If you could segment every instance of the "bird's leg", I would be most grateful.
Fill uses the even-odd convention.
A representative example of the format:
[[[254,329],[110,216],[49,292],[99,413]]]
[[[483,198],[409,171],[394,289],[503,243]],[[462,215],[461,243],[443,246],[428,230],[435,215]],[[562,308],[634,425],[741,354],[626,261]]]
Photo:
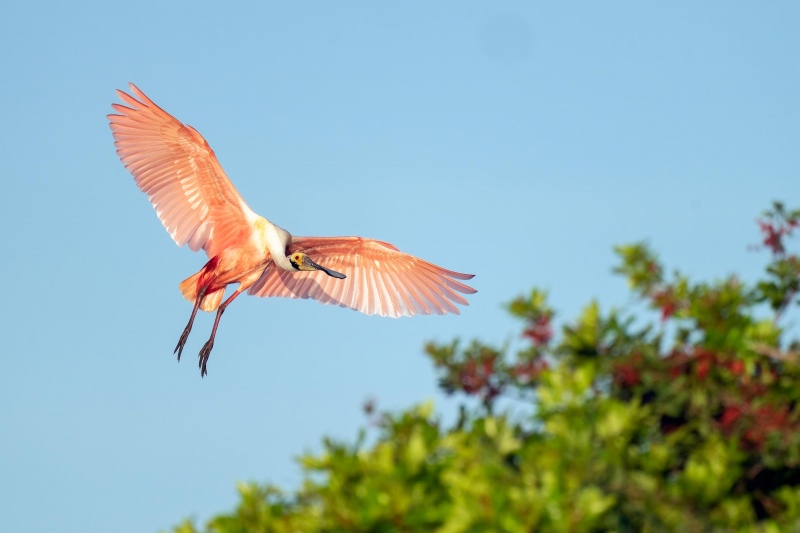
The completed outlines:
[[[177,359],[180,361],[181,354],[190,333],[196,314],[203,299],[206,293],[206,288],[201,288],[198,292],[190,319],[181,336],[173,354],[177,352]]]
[[[201,370],[201,377],[207,374],[206,366],[212,349],[214,344],[214,341],[220,319],[226,308],[243,290],[240,286],[227,300],[226,300],[218,307],[210,338],[198,353],[199,361],[198,365]]]

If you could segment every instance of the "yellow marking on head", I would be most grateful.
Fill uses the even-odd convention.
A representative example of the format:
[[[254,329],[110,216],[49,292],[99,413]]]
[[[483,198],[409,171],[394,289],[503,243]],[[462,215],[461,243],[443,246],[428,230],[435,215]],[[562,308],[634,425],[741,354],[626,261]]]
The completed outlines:
[[[297,252],[287,256],[291,264],[296,270],[301,271],[303,270],[303,254]]]
[[[316,271],[319,269],[315,266],[311,266],[315,263],[308,257],[308,255],[302,252],[296,252],[291,255],[290,260],[295,266],[296,269],[302,271]]]

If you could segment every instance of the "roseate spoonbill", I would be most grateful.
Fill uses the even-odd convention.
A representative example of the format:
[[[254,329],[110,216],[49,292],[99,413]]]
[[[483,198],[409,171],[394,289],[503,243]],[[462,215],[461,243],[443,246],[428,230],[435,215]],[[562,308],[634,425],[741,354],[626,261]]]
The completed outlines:
[[[392,317],[432,314],[460,313],[454,303],[469,305],[459,293],[472,294],[476,290],[456,280],[468,280],[474,276],[448,270],[398,250],[395,246],[381,241],[359,237],[298,237],[253,212],[244,201],[226,175],[211,148],[199,132],[168,114],[131,83],[131,95],[118,89],[117,94],[126,105],[111,104],[117,114],[108,115],[118,155],[142,192],[147,195],[163,225],[179,246],[187,244],[192,251],[204,250],[210,259],[201,270],[179,284],[183,296],[194,304],[190,318],[173,353],[180,357],[191,330],[198,309],[216,313],[211,335],[198,354],[201,377],[207,374],[207,364],[221,316],[233,300],[244,291],[263,297],[312,298],[324,304],[335,304],[365,313]],[[236,290],[223,302],[226,286],[239,283]]]

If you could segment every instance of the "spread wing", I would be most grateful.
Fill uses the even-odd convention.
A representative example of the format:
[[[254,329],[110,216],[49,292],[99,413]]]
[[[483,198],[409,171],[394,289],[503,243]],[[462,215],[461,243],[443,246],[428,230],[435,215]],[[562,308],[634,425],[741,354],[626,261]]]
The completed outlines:
[[[476,290],[458,281],[471,279],[473,275],[454,272],[400,251],[389,243],[357,237],[293,237],[288,253],[304,252],[315,262],[346,275],[346,279],[337,279],[320,272],[288,272],[271,265],[248,292],[263,297],[311,298],[325,304],[333,304],[353,309],[369,315],[373,314],[395,317],[419,314],[460,314],[454,303],[468,305],[467,300],[458,293],[473,294]]]
[[[210,258],[240,239],[246,239],[251,229],[251,222],[256,216],[246,204],[225,174],[214,153],[203,137],[190,126],[183,124],[154,103],[134,85],[130,84],[131,95],[119,90],[116,95],[127,105],[111,104],[117,114],[108,115],[118,155],[125,166],[132,174],[138,187],[147,195],[164,227],[179,246],[186,244],[194,251],[203,248]]]

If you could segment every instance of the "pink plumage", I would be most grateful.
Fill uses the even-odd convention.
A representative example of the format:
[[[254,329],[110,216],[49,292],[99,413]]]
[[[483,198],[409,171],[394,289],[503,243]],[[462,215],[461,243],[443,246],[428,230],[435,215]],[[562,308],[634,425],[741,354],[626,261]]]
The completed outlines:
[[[454,303],[468,305],[467,300],[458,293],[472,294],[477,291],[455,279],[469,279],[474,276],[451,271],[400,251],[389,243],[358,237],[303,237],[295,236],[288,252],[303,251],[322,264],[346,275],[347,279],[338,279],[311,272],[290,272],[270,267],[250,289],[248,293],[260,296],[277,296],[293,298],[311,298],[326,304],[333,304],[354,309],[363,313],[394,317],[422,314],[460,314]]]
[[[111,104],[117,113],[108,115],[118,155],[140,189],[147,195],[163,225],[178,245],[187,245],[194,251],[204,249],[210,259],[203,268],[179,284],[182,295],[195,303],[191,317],[175,349],[179,360],[198,309],[217,312],[211,336],[199,354],[199,365],[204,376],[220,318],[226,307],[243,291],[264,297],[309,298],[370,314],[393,317],[432,314],[460,313],[455,304],[469,305],[461,294],[473,294],[476,290],[460,282],[474,276],[448,270],[403,252],[386,242],[358,237],[295,237],[250,209],[227,177],[211,148],[199,132],[177,120],[158,106],[134,85],[130,84],[131,95],[117,90],[118,97],[127,105]],[[225,287],[238,283],[237,289],[223,302]]]

